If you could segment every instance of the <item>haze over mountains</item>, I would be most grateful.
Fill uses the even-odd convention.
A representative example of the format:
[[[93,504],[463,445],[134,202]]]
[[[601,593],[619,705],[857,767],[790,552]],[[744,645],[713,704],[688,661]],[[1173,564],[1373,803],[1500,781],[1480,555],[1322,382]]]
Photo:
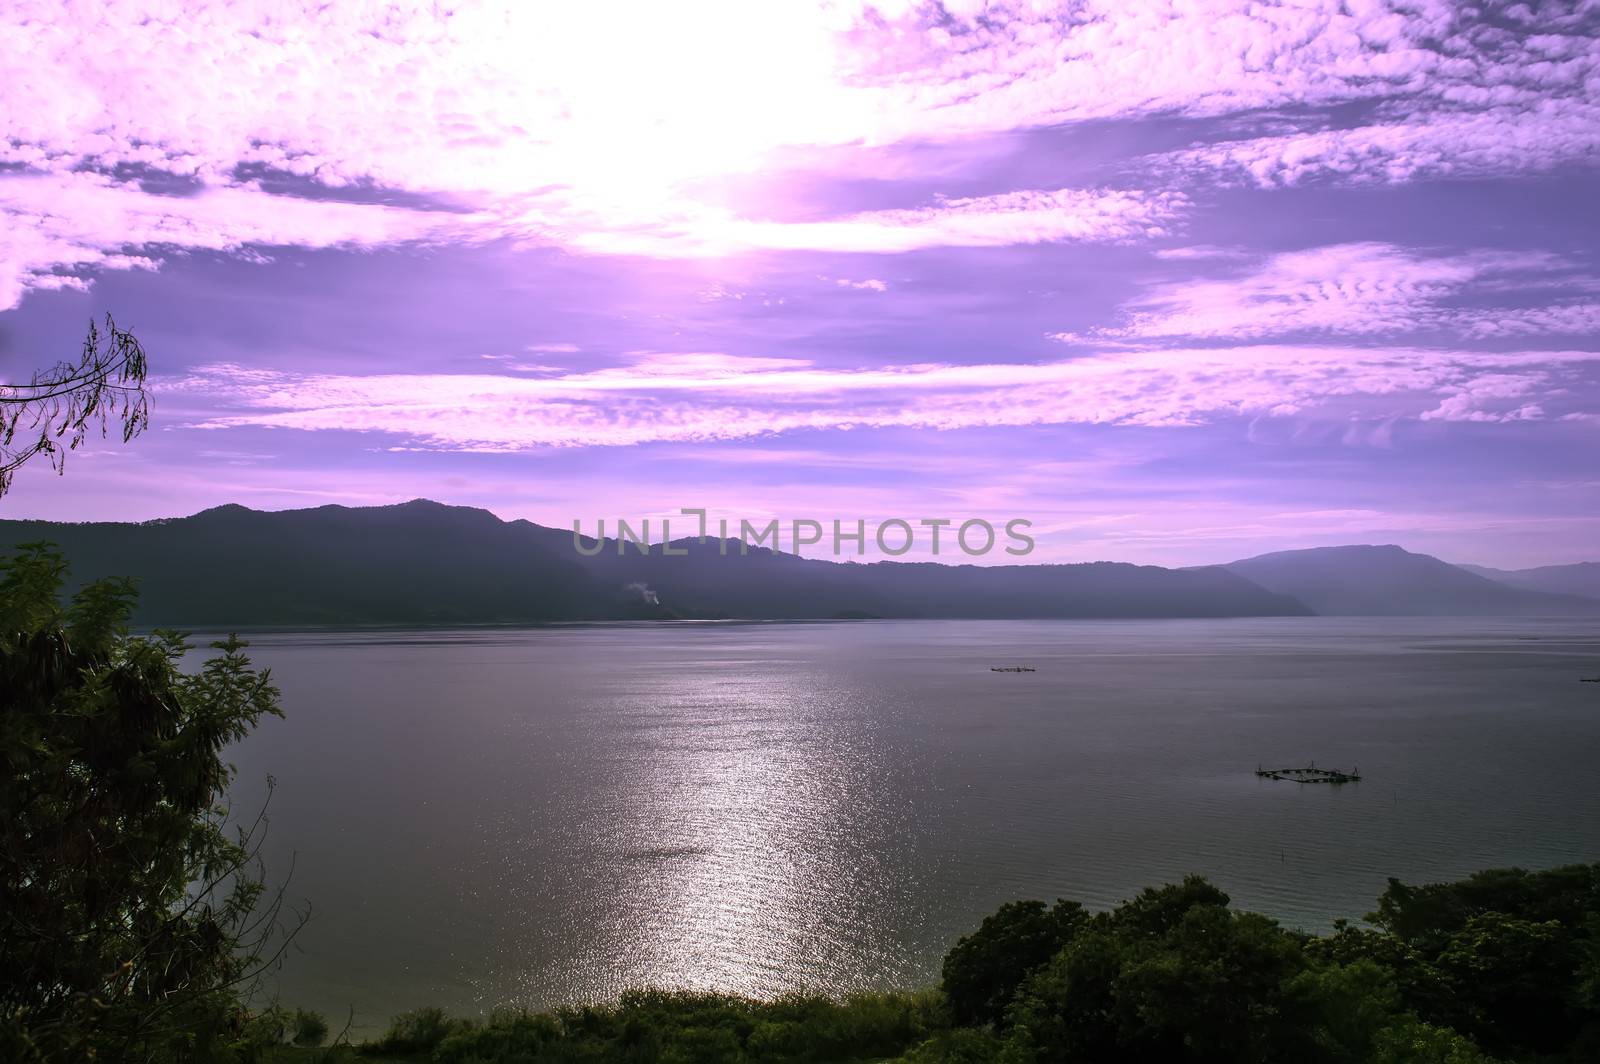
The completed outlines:
[[[1582,562],[1573,564],[1548,566],[1515,570],[1505,570],[1472,565],[1461,565],[1462,569],[1497,582],[1524,589],[1559,594],[1568,594],[1600,598],[1600,562]]]
[[[1498,582],[1427,555],[1411,553],[1396,545],[1352,545],[1270,553],[1228,564],[1228,569],[1270,590],[1293,597],[1320,615],[1425,615],[1450,616],[1535,615],[1577,615],[1600,612],[1600,599],[1530,590]]]
[[[136,623],[185,627],[286,625],[534,623],[630,619],[706,618],[799,619],[847,617],[950,618],[1111,618],[1292,616],[1312,614],[1600,615],[1600,600],[1515,587],[1397,547],[1343,547],[1270,554],[1221,566],[1176,569],[1115,563],[980,566],[921,562],[853,563],[800,557],[732,542],[676,540],[686,556],[619,554],[612,540],[593,558],[575,551],[571,533],[522,520],[504,521],[487,511],[417,500],[395,506],[262,512],[231,504],[186,517],[137,524],[0,521],[0,550],[37,539],[58,543],[72,565],[73,585],[102,576],[136,576],[142,589]]]

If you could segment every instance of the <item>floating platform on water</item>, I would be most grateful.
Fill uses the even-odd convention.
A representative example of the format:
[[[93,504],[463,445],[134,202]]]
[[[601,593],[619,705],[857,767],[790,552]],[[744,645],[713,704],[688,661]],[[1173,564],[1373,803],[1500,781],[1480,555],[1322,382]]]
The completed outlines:
[[[1255,774],[1259,777],[1301,783],[1319,783],[1340,784],[1361,781],[1358,769],[1347,772],[1337,769],[1318,768],[1312,763],[1305,767],[1295,768],[1265,769],[1259,766]]]
[[[1593,677],[1580,677],[1580,682],[1589,683],[1600,683],[1600,676]]]
[[[1033,672],[1038,671],[1033,667],[1018,665],[1014,666],[993,666],[990,671],[995,672],[1014,672],[1018,673],[1025,672]]]

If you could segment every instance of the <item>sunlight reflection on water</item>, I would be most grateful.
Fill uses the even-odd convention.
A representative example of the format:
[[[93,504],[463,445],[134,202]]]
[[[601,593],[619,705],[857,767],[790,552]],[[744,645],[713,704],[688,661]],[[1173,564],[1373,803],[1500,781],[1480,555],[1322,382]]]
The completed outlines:
[[[1226,622],[884,622],[826,625],[620,626],[507,632],[259,636],[254,651],[283,687],[288,720],[269,722],[236,752],[243,794],[268,771],[278,776],[268,867],[296,866],[292,894],[312,899],[318,914],[281,977],[284,1000],[341,1014],[352,1003],[364,1028],[422,1002],[460,1009],[589,1001],[643,985],[687,986],[763,995],[804,988],[839,991],[929,982],[947,945],[1007,898],[1069,896],[1099,907],[1192,870],[1210,875],[1241,904],[1308,928],[1367,911],[1388,875],[1442,879],[1495,863],[1542,865],[1600,857],[1600,803],[1589,767],[1600,752],[1600,708],[1574,676],[1592,665],[1600,640],[1556,623],[1295,620]],[[1361,766],[1365,782],[1340,789],[1263,783],[1252,776],[1257,761],[1305,762]],[[990,674],[987,665],[1024,659],[1035,674]]]

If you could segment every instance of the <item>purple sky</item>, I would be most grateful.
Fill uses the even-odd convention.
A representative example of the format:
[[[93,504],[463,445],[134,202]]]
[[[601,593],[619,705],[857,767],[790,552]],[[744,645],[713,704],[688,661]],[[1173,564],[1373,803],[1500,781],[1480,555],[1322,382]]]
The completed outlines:
[[[1043,560],[1221,561],[1283,547],[1390,541],[1459,561],[1518,566],[1600,557],[1600,3],[1160,2],[1022,3],[660,3],[395,5],[81,3],[12,1],[0,15],[0,380],[73,353],[88,317],[110,311],[143,339],[155,367],[153,429],[129,446],[97,443],[59,478],[32,467],[0,505],[4,516],[142,520],[234,501],[265,509],[434,498],[557,525],[705,508],[737,518],[1031,518]]]

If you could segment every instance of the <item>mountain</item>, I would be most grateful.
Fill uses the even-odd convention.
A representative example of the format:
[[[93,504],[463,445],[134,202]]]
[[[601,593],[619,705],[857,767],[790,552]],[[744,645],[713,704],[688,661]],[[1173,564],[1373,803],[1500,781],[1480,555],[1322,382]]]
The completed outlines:
[[[745,554],[739,541],[710,539],[703,543],[690,539],[672,541],[683,556],[640,555],[631,548],[619,557],[610,540],[590,571],[603,575],[608,586],[642,584],[672,606],[695,616],[730,616],[748,618],[826,618],[844,615],[915,618],[1196,617],[1308,614],[1307,608],[1290,598],[1270,593],[1219,566],[1182,570],[1109,562],[1043,565],[954,565],[931,562],[835,562],[751,547]]]
[[[605,616],[602,592],[573,555],[569,538],[524,522],[504,522],[488,512],[419,500],[396,506],[364,508],[331,507],[266,513],[231,504],[186,517],[133,524],[0,521],[0,546],[45,539],[58,544],[69,561],[74,585],[105,576],[136,576],[142,589],[135,622],[150,625],[428,624],[564,620]]]
[[[1271,591],[1294,597],[1317,613],[1327,615],[1567,615],[1600,613],[1600,603],[1585,598],[1512,588],[1427,555],[1411,553],[1397,546],[1354,545],[1270,553],[1231,563],[1226,568]]]
[[[262,512],[231,504],[186,517],[139,523],[66,523],[0,520],[0,550],[33,540],[55,541],[71,562],[74,586],[102,576],[134,576],[140,581],[139,624],[196,627],[291,625],[525,623],[661,618],[1004,617],[1196,617],[1304,615],[1306,607],[1219,567],[1179,570],[1111,563],[979,567],[887,562],[860,564],[813,559],[715,541],[677,541],[687,555],[617,553],[616,540],[604,540],[594,558],[578,553],[570,533],[520,520],[508,522],[482,510],[417,500],[395,506]]]
[[[1600,599],[1600,562],[1584,562],[1572,564],[1548,566],[1515,570],[1503,570],[1471,565],[1459,565],[1462,569],[1497,582],[1526,590],[1581,596]]]

